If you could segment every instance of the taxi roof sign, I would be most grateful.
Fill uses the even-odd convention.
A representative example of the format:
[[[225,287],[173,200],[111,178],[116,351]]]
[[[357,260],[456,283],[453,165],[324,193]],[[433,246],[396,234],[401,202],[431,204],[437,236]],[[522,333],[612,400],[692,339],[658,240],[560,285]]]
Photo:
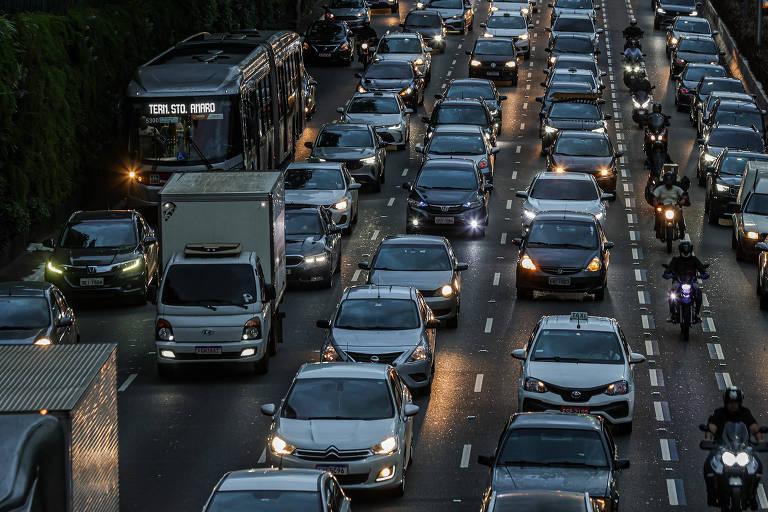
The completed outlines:
[[[570,315],[570,320],[581,321],[588,321],[588,313],[586,312],[572,312]]]

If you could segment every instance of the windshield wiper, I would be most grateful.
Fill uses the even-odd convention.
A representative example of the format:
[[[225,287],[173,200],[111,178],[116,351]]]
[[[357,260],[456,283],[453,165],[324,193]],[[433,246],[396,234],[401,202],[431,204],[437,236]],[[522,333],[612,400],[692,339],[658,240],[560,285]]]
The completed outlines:
[[[194,139],[187,133],[186,138],[188,143],[198,154],[206,166],[208,170],[213,170],[213,166],[205,155],[200,148]]]
[[[205,302],[211,303],[212,302],[221,305],[227,305],[239,307],[243,309],[248,309],[248,306],[244,303],[240,303],[224,299],[209,299]],[[210,303],[209,306],[213,307]]]
[[[26,330],[39,329],[42,327],[24,326],[0,326],[0,330],[4,331],[9,330]]]
[[[548,247],[557,246],[560,244],[556,244],[545,242],[528,241],[528,246],[541,246]]]
[[[548,466],[551,464],[544,462],[539,461],[517,460],[510,460],[508,461],[504,461],[499,463],[499,465],[510,465],[531,466]]]

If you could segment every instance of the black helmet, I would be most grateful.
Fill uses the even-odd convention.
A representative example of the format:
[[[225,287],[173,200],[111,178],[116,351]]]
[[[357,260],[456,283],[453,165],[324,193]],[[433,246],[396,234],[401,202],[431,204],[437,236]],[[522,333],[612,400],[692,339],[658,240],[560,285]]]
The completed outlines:
[[[742,404],[744,397],[743,392],[739,388],[735,386],[731,386],[724,391],[723,401],[726,406],[731,402],[736,402],[740,405]]]
[[[674,185],[676,178],[673,172],[665,172],[662,177],[662,180],[665,185]]]
[[[630,21],[630,26],[635,26],[637,23],[636,19],[632,18]]]
[[[662,111],[662,104],[658,102],[657,102],[653,104],[653,110],[652,108],[653,113],[661,113]]]
[[[688,240],[682,240],[679,245],[678,248],[680,256],[685,257],[691,257],[693,250],[693,244]]]

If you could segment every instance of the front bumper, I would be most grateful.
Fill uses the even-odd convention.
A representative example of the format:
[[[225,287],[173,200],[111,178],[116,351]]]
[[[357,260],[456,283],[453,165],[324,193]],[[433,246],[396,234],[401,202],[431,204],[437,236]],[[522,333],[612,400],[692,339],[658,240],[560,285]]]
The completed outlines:
[[[432,375],[432,357],[423,361],[411,361],[394,366],[396,370],[409,389],[416,389],[428,387],[431,381]]]
[[[522,269],[518,266],[516,272],[516,282],[518,288],[552,292],[575,292],[588,293],[597,291],[601,289],[605,286],[606,278],[606,272],[604,268],[595,272],[589,272],[584,270],[574,273],[567,273],[559,274],[555,272],[546,272],[542,270],[528,270]]]
[[[539,412],[551,410],[577,410],[581,408],[588,408],[590,414],[600,416],[612,424],[630,423],[633,419],[634,399],[634,392],[624,395],[611,396],[603,394],[594,396],[585,402],[567,402],[558,394],[553,392],[537,393],[522,391],[519,410],[527,412]]]
[[[143,295],[145,291],[146,275],[144,271],[124,277],[117,272],[112,272],[93,274],[87,274],[87,270],[83,267],[82,272],[78,270],[67,270],[62,274],[56,274],[46,269],[44,276],[46,281],[54,284],[69,298],[93,298],[116,297]],[[80,286],[81,279],[103,279],[103,285]]]
[[[458,315],[458,296],[454,293],[453,297],[433,296],[426,296],[427,291],[423,291],[425,301],[432,311],[436,319],[442,321],[457,317]]]
[[[303,260],[299,263],[295,265],[286,265],[286,278],[289,283],[313,283],[321,281],[328,276],[332,267],[331,257],[328,255],[323,263],[317,264],[310,264]]]
[[[472,66],[470,64],[468,73],[470,78],[485,78],[491,80],[505,81],[508,80],[517,81],[518,73],[517,66],[510,68],[504,65],[499,65],[492,67],[488,65]]]
[[[738,203],[735,201],[736,195],[731,195],[727,193],[714,192],[710,197],[710,213],[714,209],[717,211],[719,216],[723,217],[725,216],[730,217],[732,214],[737,212]],[[733,187],[737,190],[739,188]]]
[[[255,363],[264,357],[267,345],[264,339],[244,341],[238,340],[226,343],[214,343],[203,340],[196,342],[177,342],[155,341],[158,364],[177,366],[186,364],[203,363]],[[198,353],[200,348],[211,349],[220,348],[221,354]],[[241,357],[242,351],[250,348],[255,349],[255,354],[251,356]],[[163,357],[163,351],[172,351],[176,357]]]
[[[407,210],[406,221],[412,229],[417,229],[433,227],[444,228],[470,228],[473,222],[477,223],[477,227],[485,227],[488,222],[488,213],[484,207],[480,207],[456,212],[449,211],[444,213],[436,213],[428,211],[426,208],[420,208],[409,205]],[[453,219],[451,221],[443,219]]]
[[[345,51],[317,52],[313,50],[304,50],[303,57],[306,62],[315,64],[330,63],[344,63],[351,62],[353,58],[353,50],[351,48]]]

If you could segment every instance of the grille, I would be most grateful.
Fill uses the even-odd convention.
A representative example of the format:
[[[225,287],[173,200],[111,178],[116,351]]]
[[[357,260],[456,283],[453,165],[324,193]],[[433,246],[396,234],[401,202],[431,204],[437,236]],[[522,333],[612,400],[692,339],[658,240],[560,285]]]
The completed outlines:
[[[176,352],[176,360],[188,361],[199,360],[226,360],[224,359],[235,360],[240,358],[239,352],[223,352],[219,354],[200,354],[184,352]]]
[[[358,169],[362,167],[362,163],[358,160],[350,160],[344,162],[349,170],[354,170]]]
[[[429,212],[438,214],[445,213],[445,214],[452,213],[460,213],[463,209],[462,205],[428,205],[426,209]]]
[[[294,266],[298,265],[303,262],[304,259],[303,256],[295,255],[288,255],[290,256],[286,256],[286,265],[289,266]]]
[[[334,447],[323,450],[295,449],[294,455],[305,460],[320,461],[351,461],[362,460],[373,455],[372,451],[368,449],[362,450],[339,450]]]
[[[578,273],[582,270],[580,267],[567,267],[543,266],[539,268],[544,272],[551,274],[562,275]]]
[[[347,352],[347,355],[356,362],[364,363],[365,362],[373,362],[383,364],[391,364],[401,356],[403,352],[388,353],[382,354],[372,354],[351,352]],[[376,356],[379,359],[376,361],[372,361],[372,357]]]
[[[605,390],[607,386],[603,386],[589,389],[566,388],[550,385],[552,384],[546,384],[548,390],[559,395],[564,401],[574,403],[582,403],[587,402],[594,396],[602,394]],[[575,397],[571,394],[575,392],[580,393],[580,397]]]

